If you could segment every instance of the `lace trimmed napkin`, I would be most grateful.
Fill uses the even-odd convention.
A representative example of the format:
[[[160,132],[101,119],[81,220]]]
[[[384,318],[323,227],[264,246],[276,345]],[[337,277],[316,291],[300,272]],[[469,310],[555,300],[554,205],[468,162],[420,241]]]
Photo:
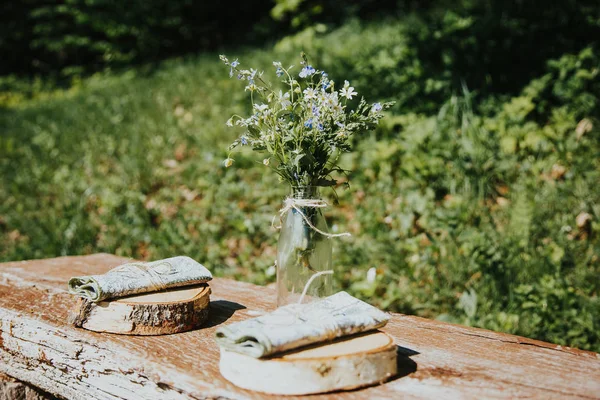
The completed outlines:
[[[390,317],[384,312],[368,304],[353,297],[345,292],[340,292],[321,300],[306,304],[292,304],[278,308],[274,312],[252,319],[228,325],[216,330],[216,341],[223,348],[257,358],[268,356],[280,352],[315,343],[331,340],[335,338],[376,329],[385,325]]]
[[[151,262],[133,262],[116,267],[102,275],[75,277],[71,278],[68,284],[70,293],[89,300],[93,302],[97,302],[108,299],[178,287],[203,283],[211,280],[212,276],[209,270],[191,258],[184,256],[179,256]]]

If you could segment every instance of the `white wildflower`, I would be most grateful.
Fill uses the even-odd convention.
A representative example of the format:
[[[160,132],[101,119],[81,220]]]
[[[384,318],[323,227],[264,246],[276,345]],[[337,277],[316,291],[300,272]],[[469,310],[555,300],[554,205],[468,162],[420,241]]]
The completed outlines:
[[[317,97],[317,92],[312,88],[308,88],[303,91],[304,97],[305,100],[309,100],[316,99]]]
[[[326,95],[325,102],[324,100],[324,105],[333,110],[338,104],[339,103],[338,94],[337,92],[333,92],[333,93]]]
[[[269,109],[268,105],[264,104],[254,104],[254,109],[261,113],[263,113]]]
[[[358,93],[354,91],[354,87],[350,86],[348,81],[345,81],[344,86],[340,91],[340,96],[347,98],[349,100],[351,100],[353,96],[357,94]]]
[[[280,89],[278,97],[278,101],[280,104],[282,108],[286,108],[292,104],[290,100],[289,101],[290,95],[290,93],[289,92],[283,93]]]
[[[375,267],[371,267],[367,272],[366,279],[368,283],[374,283],[377,275],[377,271]]]

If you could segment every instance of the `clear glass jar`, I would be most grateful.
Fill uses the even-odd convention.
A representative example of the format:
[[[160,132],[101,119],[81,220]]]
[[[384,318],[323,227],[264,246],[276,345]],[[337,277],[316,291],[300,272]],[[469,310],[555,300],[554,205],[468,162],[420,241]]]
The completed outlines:
[[[323,271],[332,271],[332,241],[327,237],[313,229],[306,221],[302,214],[315,226],[322,231],[328,233],[328,227],[320,208],[297,206],[303,214],[291,207],[282,218],[282,225],[278,243],[277,264],[277,307],[293,303],[298,303],[304,290],[307,290],[301,302],[307,302],[333,294],[333,279],[332,274],[317,274]],[[293,187],[291,197],[295,199],[303,199],[320,200],[318,187]]]

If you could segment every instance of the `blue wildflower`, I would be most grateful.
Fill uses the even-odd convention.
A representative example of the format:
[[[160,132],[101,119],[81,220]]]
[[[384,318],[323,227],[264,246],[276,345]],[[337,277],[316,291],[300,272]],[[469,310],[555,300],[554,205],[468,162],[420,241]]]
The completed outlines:
[[[298,175],[295,171],[294,173],[294,179],[295,177],[296,181],[299,181],[300,180]]]
[[[323,71],[322,73],[322,77],[325,78],[329,77],[328,76],[328,74],[327,73]]]
[[[308,119],[304,124],[304,126],[308,128],[308,129],[312,129],[313,125],[313,119],[311,118],[312,119]]]
[[[311,65],[307,65],[309,66],[304,67],[299,74],[300,77],[303,78],[313,75],[316,71]]]
[[[241,144],[243,145],[247,145],[248,143],[248,141],[246,137],[244,136],[242,136],[241,139]]]
[[[252,81],[253,84],[255,76],[256,75],[258,71],[254,69],[251,68],[250,70],[250,74],[248,78],[249,81]]]
[[[319,131],[323,131],[324,129],[323,125],[320,123],[317,125],[317,127]]]
[[[284,73],[282,69],[281,68],[277,68],[276,73],[277,76],[280,77],[284,75]]]
[[[317,106],[313,105],[312,107],[312,111],[313,115],[318,117],[320,115],[319,110]]]
[[[229,77],[231,78],[233,75],[234,68],[236,68],[239,64],[238,60],[236,58],[236,60],[230,63],[231,69],[230,67],[230,72]]]
[[[241,74],[238,74],[237,77],[238,80],[243,80],[244,78],[245,77]]]
[[[382,110],[382,106],[380,102],[373,104],[372,109],[373,112],[378,112]]]

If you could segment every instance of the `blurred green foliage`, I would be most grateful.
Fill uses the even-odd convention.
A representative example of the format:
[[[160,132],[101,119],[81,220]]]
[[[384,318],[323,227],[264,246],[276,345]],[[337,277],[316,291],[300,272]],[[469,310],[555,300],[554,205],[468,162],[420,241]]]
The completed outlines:
[[[344,9],[338,0],[279,0],[278,6],[291,3],[298,4],[297,8],[288,7],[290,18],[301,16],[306,23],[311,22],[296,34],[284,40],[283,47],[302,47],[312,55],[319,54],[333,69],[342,73],[350,71],[352,80],[360,80],[368,95],[398,98],[397,110],[434,113],[442,103],[465,84],[484,97],[501,94],[515,95],[531,80],[543,74],[548,60],[561,57],[564,53],[576,53],[593,43],[597,47],[600,36],[600,7],[595,0],[561,0],[549,4],[545,1],[514,2],[502,0],[413,2],[400,0],[393,13],[386,2],[359,1]],[[356,19],[324,38],[321,34],[331,26],[331,16],[341,16],[345,14],[334,12],[336,8],[345,10],[348,15],[360,17],[379,15],[378,10],[401,16],[387,22],[361,23]],[[308,13],[313,9],[319,9],[319,13]]]
[[[459,88],[463,80],[480,91],[515,93],[531,79],[541,73],[548,59],[579,51],[600,36],[600,8],[596,0],[559,0],[549,3],[543,0],[516,1],[496,0],[359,0],[350,2],[337,0],[295,0],[210,2],[187,0],[135,0],[124,2],[112,0],[25,0],[0,3],[0,75],[15,74],[20,76],[47,75],[69,77],[100,70],[159,60],[174,56],[218,47],[263,42],[321,24],[330,28],[336,27],[350,19],[377,20],[383,17],[392,18],[410,42],[410,54],[398,54],[398,49],[391,49],[391,61],[400,57],[398,67],[403,66],[407,58],[418,58],[411,64],[412,72],[428,82],[427,92],[439,102],[447,98],[449,88]]]
[[[338,189],[341,205],[326,212],[333,231],[351,231],[352,238],[335,241],[338,286],[385,309],[482,327],[600,351],[600,189],[600,53],[593,36],[566,33],[567,22],[552,33],[553,41],[523,42],[530,49],[531,63],[512,54],[527,54],[519,47],[527,24],[507,6],[504,19],[496,22],[464,15],[466,7],[443,14],[423,5],[398,18],[376,23],[351,21],[337,28],[317,11],[310,15],[320,23],[306,27],[299,23],[296,34],[281,39],[272,51],[252,48],[227,53],[272,72],[272,60],[289,62],[301,48],[336,81],[347,79],[371,101],[398,100],[397,104],[374,133],[355,140],[355,152],[344,157],[342,166],[351,171],[351,190]],[[225,169],[221,163],[235,134],[224,125],[228,114],[246,112],[247,102],[235,79],[230,80],[215,54],[166,61],[155,69],[137,68],[124,72],[105,72],[74,81],[69,89],[59,89],[46,79],[25,82],[12,76],[0,80],[0,261],[104,251],[148,260],[184,253],[204,263],[216,274],[263,284],[273,281],[277,236],[270,223],[287,191],[249,151],[240,153],[233,168]],[[505,26],[506,43],[492,48],[483,22]],[[598,27],[597,11],[584,1],[576,13],[586,12],[588,34]],[[538,25],[529,27],[535,40],[548,34],[541,19]],[[375,281],[366,279],[370,267],[377,269]],[[496,2],[463,2],[474,7]],[[281,11],[289,17],[303,8]],[[300,5],[326,4],[306,0]],[[363,17],[360,10],[347,15]]]
[[[123,67],[133,62],[145,62],[159,60],[183,53],[216,48],[226,43],[249,43],[272,25],[268,14],[272,5],[268,2],[257,0],[249,0],[229,2],[215,2],[184,0],[132,0],[126,1],[104,0],[61,0],[57,1],[25,0],[0,3],[0,74],[60,74],[68,77],[105,68]]]

